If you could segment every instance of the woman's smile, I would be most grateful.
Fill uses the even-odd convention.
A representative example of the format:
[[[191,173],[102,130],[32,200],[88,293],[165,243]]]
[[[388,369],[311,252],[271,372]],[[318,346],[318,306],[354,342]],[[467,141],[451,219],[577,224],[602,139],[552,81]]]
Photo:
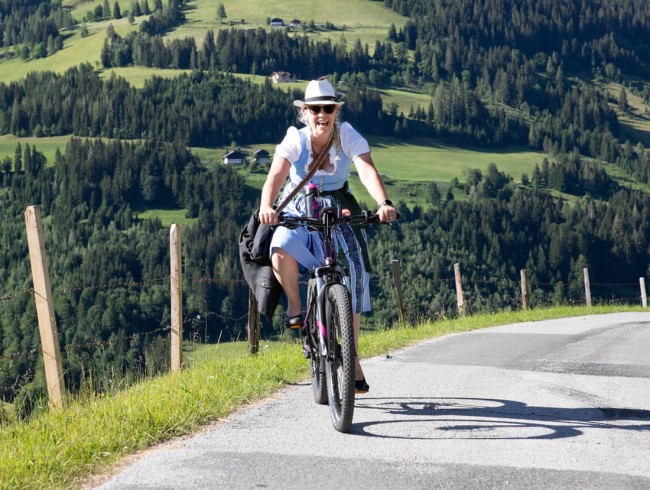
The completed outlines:
[[[321,134],[330,130],[332,123],[333,115],[326,115],[320,114],[318,115],[311,115],[310,119],[311,121],[312,132],[315,134]]]

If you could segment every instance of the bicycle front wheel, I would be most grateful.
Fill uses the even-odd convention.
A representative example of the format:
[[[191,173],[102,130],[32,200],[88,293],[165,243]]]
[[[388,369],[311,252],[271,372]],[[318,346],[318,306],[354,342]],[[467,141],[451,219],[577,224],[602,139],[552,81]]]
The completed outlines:
[[[355,391],[354,382],[355,357],[353,325],[350,296],[344,285],[340,284],[334,284],[328,290],[326,310],[328,356],[325,362],[329,404],[332,421],[335,428],[341,432],[347,432],[351,424],[354,410]]]

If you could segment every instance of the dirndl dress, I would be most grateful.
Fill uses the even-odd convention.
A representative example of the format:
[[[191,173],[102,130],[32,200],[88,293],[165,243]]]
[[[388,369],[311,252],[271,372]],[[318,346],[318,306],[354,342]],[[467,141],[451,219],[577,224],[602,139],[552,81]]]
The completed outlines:
[[[346,184],[352,159],[370,150],[367,143],[347,122],[340,127],[341,141],[341,149],[333,146],[330,152],[330,162],[334,168],[333,172],[317,171],[312,180],[320,189],[319,199],[322,207],[337,207],[341,209],[349,209],[352,214],[359,214],[362,210]],[[334,247],[338,262],[346,269],[348,275],[345,279],[346,286],[351,293],[353,314],[370,311],[370,268],[368,254],[367,236],[363,229],[344,224],[334,230]],[[323,265],[324,259],[323,242],[319,232],[309,230],[305,227],[290,229],[282,226],[275,228],[269,253],[273,254],[276,249],[281,248],[298,262],[300,271],[304,275],[308,274],[312,269]],[[277,202],[281,202],[303,178],[312,159],[308,129],[290,128],[284,140],[276,149],[276,153],[290,161],[292,165],[289,179]],[[282,211],[293,216],[302,216],[306,215],[305,194],[300,191]],[[346,148],[351,153],[351,159],[346,152]]]

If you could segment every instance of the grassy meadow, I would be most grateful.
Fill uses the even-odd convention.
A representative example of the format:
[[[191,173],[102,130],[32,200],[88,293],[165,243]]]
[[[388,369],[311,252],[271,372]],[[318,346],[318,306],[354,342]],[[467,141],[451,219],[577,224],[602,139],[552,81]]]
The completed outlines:
[[[280,17],[287,23],[295,18],[305,22],[314,21],[319,28],[317,32],[308,34],[315,39],[331,38],[334,42],[345,42],[350,46],[358,39],[372,49],[376,39],[385,40],[390,24],[401,27],[406,19],[384,6],[382,2],[370,2],[366,0],[333,0],[325,3],[314,0],[283,0],[272,2],[260,2],[256,0],[236,0],[225,3],[227,17],[222,24],[216,17],[216,3],[210,0],[191,0],[186,11],[187,22],[171,31],[165,38],[195,37],[200,45],[207,29],[230,28],[227,22],[244,20],[243,28],[267,27],[267,18]],[[427,203],[428,182],[442,183],[441,192],[454,178],[464,182],[464,172],[471,168],[486,169],[491,162],[519,183],[523,173],[531,177],[535,164],[540,164],[545,154],[520,148],[508,148],[498,151],[445,145],[434,139],[416,138],[407,140],[370,137],[375,162],[386,183],[392,198],[410,205]],[[140,16],[132,26],[126,18],[87,23],[90,36],[81,39],[79,27],[68,31],[63,50],[47,58],[25,62],[17,57],[0,60],[0,82],[7,82],[24,77],[28,72],[38,70],[53,70],[61,72],[81,62],[89,62],[98,69],[101,77],[120,76],[139,89],[151,76],[175,77],[187,70],[167,70],[143,67],[130,67],[103,69],[99,68],[99,57],[107,26],[112,24],[118,34],[123,35],[138,28],[146,16]],[[620,115],[622,131],[635,141],[641,141],[650,146],[650,117],[645,104],[629,91],[628,98],[631,110]],[[44,153],[51,165],[57,145],[62,150],[70,136],[47,138],[20,138],[0,135],[0,159],[7,155],[13,158],[16,142],[29,143]],[[380,92],[385,107],[396,106],[398,112],[408,114],[412,108],[427,108],[431,99],[430,95],[406,90],[384,89]],[[80,21],[102,1],[65,0],[64,5],[70,8],[74,18]],[[191,148],[207,166],[217,165],[228,148]],[[141,218],[157,214],[166,224],[170,219],[183,221],[182,210],[142,212]],[[351,179],[351,187],[361,201],[373,202],[354,174]],[[260,188],[264,179],[263,172],[244,172],[252,188]],[[633,182],[625,182],[626,176],[616,167],[608,166],[608,171],[624,185],[640,187]],[[276,142],[261,142],[241,149],[252,153],[255,149],[264,148],[273,153]],[[609,91],[614,105],[621,88],[620,84],[598,82]],[[305,81],[278,85],[278,90],[304,89]],[[263,83],[266,75],[239,75],[255,83]],[[130,10],[130,1],[120,0],[121,12]],[[330,21],[336,29],[326,31],[322,25]],[[295,35],[302,35],[302,30],[296,30]]]
[[[499,168],[519,182],[523,173],[532,174],[535,164],[541,165],[544,154],[515,147],[498,151],[448,146],[435,139],[419,138],[404,140],[393,138],[369,138],[374,161],[385,182],[393,201],[403,201],[410,206],[427,204],[428,183],[448,184],[455,178],[463,182],[465,170],[476,168],[485,171],[491,162]],[[45,154],[49,165],[53,164],[56,147],[63,153],[70,136],[44,137],[18,137],[3,134],[0,138],[0,160],[7,156],[13,159],[17,142],[34,146]],[[202,163],[209,167],[219,165],[223,156],[229,151],[230,147],[208,148],[192,147],[191,151],[199,157]],[[148,210],[140,213],[139,218],[159,217],[165,226],[174,223],[181,224],[187,222],[183,210]],[[349,184],[359,200],[371,204],[372,200],[354,173]],[[265,172],[258,170],[254,172],[241,169],[251,187],[260,189],[265,179]],[[259,149],[265,149],[272,154],[275,150],[275,143],[263,143],[256,145],[241,146],[241,150],[250,154]]]
[[[168,228],[173,224],[182,225],[189,225],[193,223],[198,219],[194,218],[186,218],[186,209],[149,209],[138,213],[138,219],[152,219],[156,218],[160,220],[163,227]]]
[[[639,96],[635,94],[628,88],[626,91],[627,100],[629,109],[624,112],[617,108],[622,85],[618,83],[610,82],[597,84],[606,90],[610,98],[610,105],[617,113],[621,128],[621,133],[623,141],[627,138],[634,142],[641,142],[646,148],[650,147],[650,109]]]
[[[206,346],[193,349],[185,355],[191,367],[178,372],[145,380],[129,388],[97,398],[89,394],[68,400],[64,409],[44,412],[27,421],[0,423],[0,488],[84,488],[91,482],[96,485],[125,457],[161,442],[192,432],[211,422],[225,417],[242,406],[266,397],[286,385],[305,382],[308,377],[308,365],[302,356],[299,345],[294,343],[270,343],[262,341],[259,355],[247,356],[245,344]],[[363,357],[375,356],[400,349],[426,339],[498,325],[619,311],[642,311],[641,307],[567,307],[486,314],[422,324],[412,328],[400,328],[364,333],[360,340],[360,352]],[[330,424],[328,418],[314,423]]]
[[[106,35],[106,28],[112,23],[116,32],[122,36],[133,30],[137,29],[137,24],[129,26],[127,18],[118,20],[108,21],[87,24],[89,36],[82,38],[78,27],[66,32],[66,38],[64,42],[64,49],[46,58],[25,61],[18,57],[3,59],[0,63],[0,82],[6,83],[24,78],[30,72],[47,70],[62,73],[74,66],[87,62],[99,69],[100,54]],[[0,54],[7,52],[11,48],[1,48]]]
[[[17,143],[20,143],[23,149],[27,143],[32,147],[36,147],[36,149],[44,154],[47,160],[48,165],[53,165],[55,153],[58,147],[63,154],[66,145],[71,137],[70,135],[50,137],[18,137],[11,135],[2,135],[0,138],[0,160],[8,156],[13,160]]]
[[[200,45],[208,29],[230,28],[228,20],[245,20],[244,28],[267,27],[267,19],[274,17],[283,18],[287,24],[295,18],[306,22],[313,20],[317,26],[329,21],[335,26],[335,30],[325,30],[319,27],[316,32],[308,34],[314,39],[331,39],[334,43],[345,42],[350,46],[358,39],[372,50],[376,40],[384,40],[391,24],[401,28],[406,19],[387,8],[382,3],[363,0],[333,0],[329,2],[319,2],[315,0],[284,0],[273,2],[260,2],[256,0],[237,0],[225,3],[227,17],[222,25],[216,17],[216,2],[209,0],[194,0],[189,2],[186,12],[187,21],[166,35],[166,39],[194,37]],[[31,71],[51,70],[61,72],[83,62],[88,62],[99,68],[99,59],[108,25],[112,24],[118,34],[122,36],[133,30],[137,30],[146,16],[139,16],[131,26],[126,18],[85,23],[91,35],[81,38],[79,25],[65,33],[64,49],[47,58],[25,61],[18,57],[3,59],[0,63],[0,82],[9,82],[23,78]],[[73,17],[81,23],[89,11],[102,4],[102,0],[83,2],[76,0],[65,0],[64,5],[70,8]],[[170,75],[167,70],[157,70],[134,68],[125,70],[123,76],[137,85],[142,85],[143,79],[154,73]],[[130,10],[130,1],[119,1],[121,13]],[[0,55],[13,52],[13,48],[1,48]],[[302,35],[302,30],[296,30],[297,34]]]
[[[230,20],[245,20],[244,28],[266,27],[268,18],[279,17],[288,22],[295,18],[308,23],[311,19],[318,25],[330,21],[337,29],[329,31],[321,30],[309,35],[315,38],[330,38],[335,42],[345,41],[350,47],[358,38],[372,49],[376,39],[384,40],[391,24],[401,27],[406,19],[387,8],[380,2],[369,2],[365,0],[334,0],[327,2],[288,0],[264,3],[253,0],[241,0],[225,3],[227,18],[222,25],[216,17],[216,4],[210,0],[192,0],[186,12],[187,22],[170,32],[166,38],[195,37],[200,44],[207,29],[227,28]],[[455,178],[462,181],[465,168],[485,168],[492,162],[519,181],[522,173],[531,173],[535,163],[540,163],[543,155],[514,148],[498,152],[446,147],[433,140],[378,139],[371,141],[375,161],[395,200],[402,200],[410,205],[426,200],[426,182],[448,182]],[[137,28],[146,17],[137,17],[134,25],[130,25],[126,18],[87,23],[90,35],[81,39],[79,27],[69,31],[63,50],[47,58],[25,62],[17,57],[0,61],[0,82],[7,82],[24,77],[29,71],[46,70],[63,71],[82,62],[89,62],[99,70],[102,77],[120,76],[139,89],[153,75],[175,77],[185,70],[165,70],[143,67],[131,67],[100,69],[98,62],[107,26],[111,23],[118,34],[123,35]],[[7,155],[13,157],[16,143],[35,145],[52,164],[56,147],[63,149],[70,136],[47,138],[21,138],[0,135],[0,159]],[[407,114],[412,107],[428,107],[431,96],[414,92],[389,89],[380,91],[385,107],[395,104],[400,112]],[[64,5],[70,8],[74,18],[80,21],[102,1],[84,2],[77,0],[65,0]],[[207,166],[217,165],[228,148],[192,148]],[[140,217],[147,217],[154,213],[164,221],[181,219],[179,211],[144,211]],[[372,202],[365,190],[353,175],[351,186],[358,194],[361,201]],[[265,175],[258,172],[246,175],[252,187],[261,187]],[[264,148],[273,153],[276,142],[266,142],[241,149],[251,152],[258,148]],[[278,85],[279,90],[303,89],[306,81]],[[260,84],[266,76],[241,74],[242,77]],[[120,1],[121,12],[130,9],[130,2]]]
[[[401,27],[407,20],[379,2],[371,2],[360,0],[332,0],[325,2],[314,0],[280,0],[272,2],[261,2],[257,0],[240,0],[224,2],[227,15],[223,26],[216,17],[217,2],[210,0],[194,0],[189,3],[190,8],[186,12],[187,22],[168,35],[169,38],[193,37],[202,42],[206,29],[228,27],[228,21],[245,21],[243,28],[267,27],[267,19],[281,17],[287,25],[293,18],[306,22],[313,21],[318,26],[327,22],[332,23],[336,29],[331,31],[321,30],[308,34],[315,39],[331,39],[335,43],[344,38],[346,42],[353,43],[357,39],[373,48],[376,40],[384,40],[391,24]],[[295,33],[302,34],[302,30],[298,29]]]

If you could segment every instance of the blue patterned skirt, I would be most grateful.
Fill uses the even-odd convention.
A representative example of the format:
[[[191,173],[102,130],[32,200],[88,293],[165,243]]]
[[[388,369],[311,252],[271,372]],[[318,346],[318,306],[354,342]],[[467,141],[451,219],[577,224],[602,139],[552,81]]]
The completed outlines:
[[[358,313],[370,311],[370,270],[367,247],[367,236],[363,229],[344,224],[337,227],[334,232],[334,245],[338,263],[347,270],[349,274],[345,279],[346,285],[352,296],[352,305],[353,313]],[[310,231],[305,227],[299,227],[295,229],[289,229],[285,227],[277,227],[274,232],[271,244],[270,254],[276,249],[281,248],[298,262],[302,274],[307,274],[314,268],[324,265],[324,253],[323,240],[318,232]],[[352,214],[359,214],[361,210],[355,198],[349,191],[346,184],[341,190],[321,192],[320,197],[322,207],[337,207],[350,210]],[[293,200],[283,211],[290,215],[301,216],[305,214],[305,198],[303,193],[298,193]],[[282,201],[292,190],[292,186],[287,185],[278,200]]]

